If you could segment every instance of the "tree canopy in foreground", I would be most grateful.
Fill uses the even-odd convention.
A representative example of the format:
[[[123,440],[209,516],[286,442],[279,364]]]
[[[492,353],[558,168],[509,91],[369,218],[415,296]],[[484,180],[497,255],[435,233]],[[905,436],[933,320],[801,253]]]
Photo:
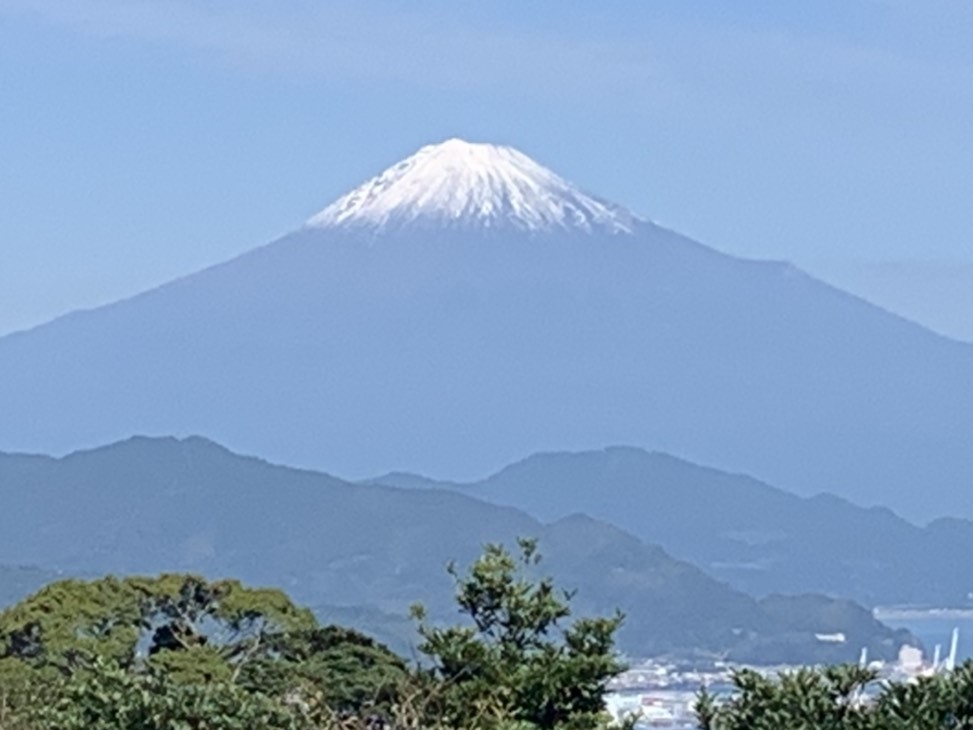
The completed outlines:
[[[880,682],[872,670],[855,666],[837,666],[814,669],[804,669],[775,677],[765,677],[752,670],[738,671],[734,677],[735,692],[729,700],[721,703],[705,691],[700,694],[696,708],[702,730],[965,730],[973,727],[973,661],[952,672],[939,673],[905,682]]]
[[[417,607],[423,661],[413,667],[363,634],[348,629],[318,625],[313,615],[276,590],[252,589],[232,580],[210,581],[191,575],[165,575],[155,578],[107,578],[89,582],[70,580],[53,584],[0,614],[0,730],[312,730],[316,728],[555,728],[593,728],[604,725],[603,699],[608,681],[622,669],[615,656],[614,636],[622,618],[582,618],[571,623],[570,594],[560,590],[548,579],[531,577],[539,558],[534,542],[523,540],[516,555],[493,545],[465,573],[449,568],[456,582],[456,599],[465,622],[456,628],[431,625]]]

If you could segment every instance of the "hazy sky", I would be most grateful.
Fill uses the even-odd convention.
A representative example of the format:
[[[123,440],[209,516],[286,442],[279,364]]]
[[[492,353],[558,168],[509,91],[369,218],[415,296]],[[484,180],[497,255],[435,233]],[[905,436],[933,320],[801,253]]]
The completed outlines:
[[[276,0],[0,0],[0,333],[35,324],[70,309],[103,303],[232,256],[292,229],[333,198],[422,145],[452,136],[512,144],[584,187],[727,252],[788,260],[947,333],[973,338],[973,0],[659,1],[647,0],[463,2]]]

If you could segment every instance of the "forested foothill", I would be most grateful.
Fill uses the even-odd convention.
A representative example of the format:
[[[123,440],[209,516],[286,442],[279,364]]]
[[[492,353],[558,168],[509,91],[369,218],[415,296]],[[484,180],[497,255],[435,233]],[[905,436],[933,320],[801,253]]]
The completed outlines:
[[[545,569],[564,587],[577,591],[576,610],[588,615],[609,615],[618,607],[628,616],[618,635],[619,648],[633,658],[666,655],[724,657],[737,662],[784,663],[836,663],[855,660],[864,646],[871,658],[893,660],[903,644],[917,641],[908,632],[892,630],[871,618],[870,606],[808,594],[785,600],[767,595],[810,590],[799,586],[749,593],[715,578],[691,561],[583,509],[546,521],[518,509],[492,504],[455,489],[348,482],[323,473],[289,468],[232,452],[208,440],[140,437],[59,458],[0,454],[0,482],[5,488],[0,518],[0,607],[12,604],[60,576],[145,575],[172,572],[234,577],[250,585],[283,586],[295,601],[312,608],[321,621],[364,629],[405,656],[417,637],[408,616],[410,603],[422,599],[433,619],[449,622],[456,613],[449,582],[441,567],[448,558],[468,565],[488,541],[510,544],[520,535],[536,536],[544,547]],[[785,564],[798,576],[807,562],[794,562],[768,544],[762,554],[748,556],[744,564]],[[575,489],[569,469],[544,469],[536,484]],[[723,505],[712,496],[718,487],[695,490],[697,504]],[[647,474],[639,467],[637,480],[650,495],[662,492],[650,486],[667,478],[641,480]],[[819,642],[818,633],[846,635],[844,643]],[[697,530],[685,516],[687,534],[709,534],[706,522]],[[637,510],[642,515],[670,509],[662,503]],[[599,476],[603,469],[578,469],[577,474]],[[593,490],[610,482],[599,477],[588,484]],[[820,587],[827,596],[846,595]],[[832,563],[834,572],[850,571]],[[739,557],[725,549],[727,560]]]

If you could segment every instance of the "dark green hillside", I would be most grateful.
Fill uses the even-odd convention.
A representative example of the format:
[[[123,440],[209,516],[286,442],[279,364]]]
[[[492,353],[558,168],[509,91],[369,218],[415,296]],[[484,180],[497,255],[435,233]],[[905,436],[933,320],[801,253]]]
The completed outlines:
[[[281,586],[303,604],[358,608],[379,630],[402,631],[393,624],[383,629],[383,614],[403,615],[414,600],[423,600],[434,617],[451,618],[450,584],[442,568],[449,559],[468,564],[488,542],[512,544],[519,535],[539,538],[549,569],[561,584],[578,591],[577,604],[583,611],[607,612],[620,607],[628,616],[620,635],[623,649],[637,656],[677,650],[729,651],[751,641],[795,630],[766,612],[756,601],[626,532],[590,518],[572,517],[545,525],[517,509],[494,506],[452,490],[399,488],[348,483],[323,474],[281,467],[234,454],[204,439],[136,439],[55,460],[0,456],[0,487],[5,508],[0,515],[0,563],[32,563],[48,570],[91,573],[148,574],[173,571],[237,577],[249,583]],[[809,656],[816,645],[810,632],[803,631],[802,643]]]
[[[966,605],[973,590],[973,568],[956,564],[955,556],[973,551],[973,523],[960,519],[938,520],[923,529],[880,507],[864,508],[834,496],[799,497],[749,477],[702,467],[668,455],[618,447],[598,451],[542,454],[529,457],[480,482],[463,485],[442,484],[474,496],[521,509],[546,522],[580,511],[616,525],[645,541],[662,545],[667,551],[702,567],[706,572],[752,595],[815,592],[852,598],[868,606],[896,604]],[[390,484],[417,483],[416,478],[398,473],[378,480]]]
[[[843,642],[833,643],[826,640],[818,643],[816,652],[819,664],[849,662],[849,646],[865,649],[869,658],[889,657],[900,646],[909,641],[908,631],[891,632],[872,616],[870,611],[851,601],[831,598],[817,594],[804,594],[795,596],[772,595],[761,599],[760,605],[771,617],[789,624],[793,629],[793,634],[784,634],[768,639],[759,639],[737,651],[736,658],[743,662],[793,664],[804,652],[802,645],[807,633],[845,637]]]

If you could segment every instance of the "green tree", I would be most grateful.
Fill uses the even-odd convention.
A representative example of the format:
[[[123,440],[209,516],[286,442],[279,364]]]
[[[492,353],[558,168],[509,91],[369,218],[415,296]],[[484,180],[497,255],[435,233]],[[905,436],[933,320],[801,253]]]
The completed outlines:
[[[519,553],[516,557],[499,545],[489,545],[464,575],[453,564],[448,568],[456,583],[456,599],[462,612],[470,619],[470,625],[442,628],[429,623],[421,606],[414,609],[422,639],[420,650],[431,659],[433,677],[439,682],[436,708],[449,725],[466,727],[516,721],[547,729],[558,727],[592,728],[603,724],[606,684],[623,669],[614,652],[614,636],[622,620],[620,613],[610,618],[583,618],[568,624],[572,594],[558,590],[550,578],[533,579],[529,574],[541,560],[535,540],[518,540]]]
[[[718,706],[706,691],[701,692],[696,708],[702,730],[778,730],[782,728],[848,730],[869,728],[869,710],[862,700],[863,694],[868,685],[876,679],[873,671],[855,666],[836,666],[818,670],[804,669],[774,677],[766,677],[755,671],[747,669],[736,672],[732,678],[737,692],[728,703]]]
[[[86,673],[73,675],[65,680],[57,701],[30,714],[38,730],[257,730],[297,730],[306,726],[300,713],[275,698],[249,692],[230,682],[187,683],[175,680],[168,671],[155,667],[137,673],[108,659],[99,657],[93,660]]]
[[[71,714],[70,706],[89,707],[85,712],[98,714],[98,697],[125,698],[132,713],[158,711],[157,704],[146,705],[145,691],[162,692],[170,703],[191,702],[203,707],[234,703],[242,696],[257,698],[240,706],[255,708],[273,706],[287,698],[297,708],[322,714],[387,711],[408,673],[403,661],[382,645],[357,632],[337,627],[321,627],[309,610],[297,607],[281,591],[246,588],[236,581],[209,582],[192,575],[164,575],[157,578],[107,578],[90,582],[70,580],[53,584],[0,614],[0,698],[13,713],[38,706],[59,708],[65,723],[88,715]]]
[[[281,590],[247,588],[232,580],[210,582],[193,575],[172,575],[149,578],[109,578],[93,581],[64,580],[50,585],[0,615],[0,666],[13,662],[67,670],[93,657],[113,660],[123,666],[132,666],[149,661],[166,666],[174,677],[190,681],[232,677],[237,668],[266,647],[268,637],[292,631],[315,628],[316,622],[309,610],[295,606]]]
[[[953,672],[936,674],[909,682],[879,684],[873,671],[853,666],[840,666],[801,670],[776,677],[765,677],[751,670],[743,670],[733,676],[735,691],[730,699],[721,703],[704,691],[697,701],[696,709],[702,730],[777,730],[781,728],[800,730],[967,730],[973,727],[973,663],[967,663]]]
[[[281,696],[296,693],[314,698],[341,716],[368,713],[388,717],[410,675],[404,661],[384,646],[357,631],[335,626],[328,626],[285,633],[274,637],[269,643],[269,651],[242,666],[237,679],[238,684],[253,691]]]
[[[604,725],[603,703],[607,682],[623,668],[614,654],[614,638],[622,617],[571,619],[570,594],[558,590],[550,579],[531,577],[540,559],[534,541],[521,539],[519,556],[490,545],[465,575],[452,566],[458,604],[469,622],[449,629],[430,625],[417,608],[422,648],[432,663],[411,670],[386,648],[352,630],[319,626],[310,612],[293,605],[283,592],[248,589],[234,581],[209,582],[194,576],[65,581],[51,585],[0,615],[0,730],[328,730],[524,728],[588,729]]]

